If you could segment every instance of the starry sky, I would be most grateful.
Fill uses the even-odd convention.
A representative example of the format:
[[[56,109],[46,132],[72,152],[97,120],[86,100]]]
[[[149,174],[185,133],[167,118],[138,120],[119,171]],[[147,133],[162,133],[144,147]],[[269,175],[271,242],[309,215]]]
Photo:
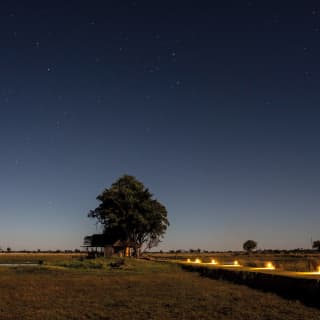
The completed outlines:
[[[159,250],[199,248],[210,250],[239,250],[246,239],[256,239],[259,248],[309,248],[311,237],[320,239],[320,183],[319,155],[320,121],[320,5],[318,1],[114,1],[27,1],[5,0],[0,2],[0,111],[0,246],[18,249],[73,249],[82,246],[83,236],[97,231],[94,221],[87,218],[87,212],[97,206],[96,196],[124,173],[131,174],[143,182],[167,208],[171,225]]]

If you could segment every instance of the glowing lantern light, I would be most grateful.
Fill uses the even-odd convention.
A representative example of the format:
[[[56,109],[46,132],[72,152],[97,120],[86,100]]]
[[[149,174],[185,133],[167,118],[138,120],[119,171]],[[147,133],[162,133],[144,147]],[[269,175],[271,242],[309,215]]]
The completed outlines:
[[[187,261],[189,264],[191,260],[189,259],[187,259]]]
[[[211,263],[212,264],[216,265],[217,263],[214,258],[213,260],[212,258]]]
[[[201,263],[201,260],[197,258],[195,261],[195,263]]]
[[[274,265],[270,262],[267,262],[266,267],[267,269],[274,270],[275,269]]]
[[[234,262],[234,266],[239,266],[239,263],[236,259]]]

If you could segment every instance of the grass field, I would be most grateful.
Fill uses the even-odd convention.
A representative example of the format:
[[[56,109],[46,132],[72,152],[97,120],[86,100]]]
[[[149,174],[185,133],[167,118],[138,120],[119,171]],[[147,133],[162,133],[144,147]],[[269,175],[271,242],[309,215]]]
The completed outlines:
[[[127,259],[125,265],[119,268],[110,268],[110,262],[115,261],[102,259],[80,261],[79,256],[61,255],[42,255],[45,264],[35,267],[0,268],[0,319],[30,319],[34,320],[57,319],[131,319],[234,319],[232,320],[320,319],[320,310],[307,307],[298,302],[285,300],[275,295],[256,291],[246,287],[200,277],[196,274],[183,271],[176,265],[142,260]],[[39,261],[39,255],[20,255],[10,254],[0,256],[0,262],[16,261]]]

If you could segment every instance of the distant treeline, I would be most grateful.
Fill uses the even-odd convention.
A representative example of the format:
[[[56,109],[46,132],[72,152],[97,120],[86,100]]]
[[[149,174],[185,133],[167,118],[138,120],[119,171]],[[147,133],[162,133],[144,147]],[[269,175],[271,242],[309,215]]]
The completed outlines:
[[[68,249],[64,250],[56,249],[58,250],[40,250],[42,249],[34,250],[21,250],[17,251],[11,250],[13,249],[8,250],[9,248],[6,250],[0,249],[0,253],[64,253],[68,254],[77,253],[87,253],[87,251],[85,250],[76,249],[72,250]]]

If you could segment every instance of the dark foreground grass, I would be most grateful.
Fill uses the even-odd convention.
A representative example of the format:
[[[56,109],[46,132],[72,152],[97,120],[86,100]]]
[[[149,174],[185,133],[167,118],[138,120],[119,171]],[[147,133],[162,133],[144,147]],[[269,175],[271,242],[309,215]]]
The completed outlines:
[[[0,268],[0,319],[44,320],[49,319],[110,319],[114,320],[139,319],[228,319],[237,320],[320,319],[320,310],[309,308],[297,302],[288,301],[274,295],[253,290],[246,287],[200,277],[196,274],[183,271],[176,266],[154,262],[129,260],[123,269],[95,268],[81,268],[70,265],[66,268],[62,267],[49,266],[21,268]]]

